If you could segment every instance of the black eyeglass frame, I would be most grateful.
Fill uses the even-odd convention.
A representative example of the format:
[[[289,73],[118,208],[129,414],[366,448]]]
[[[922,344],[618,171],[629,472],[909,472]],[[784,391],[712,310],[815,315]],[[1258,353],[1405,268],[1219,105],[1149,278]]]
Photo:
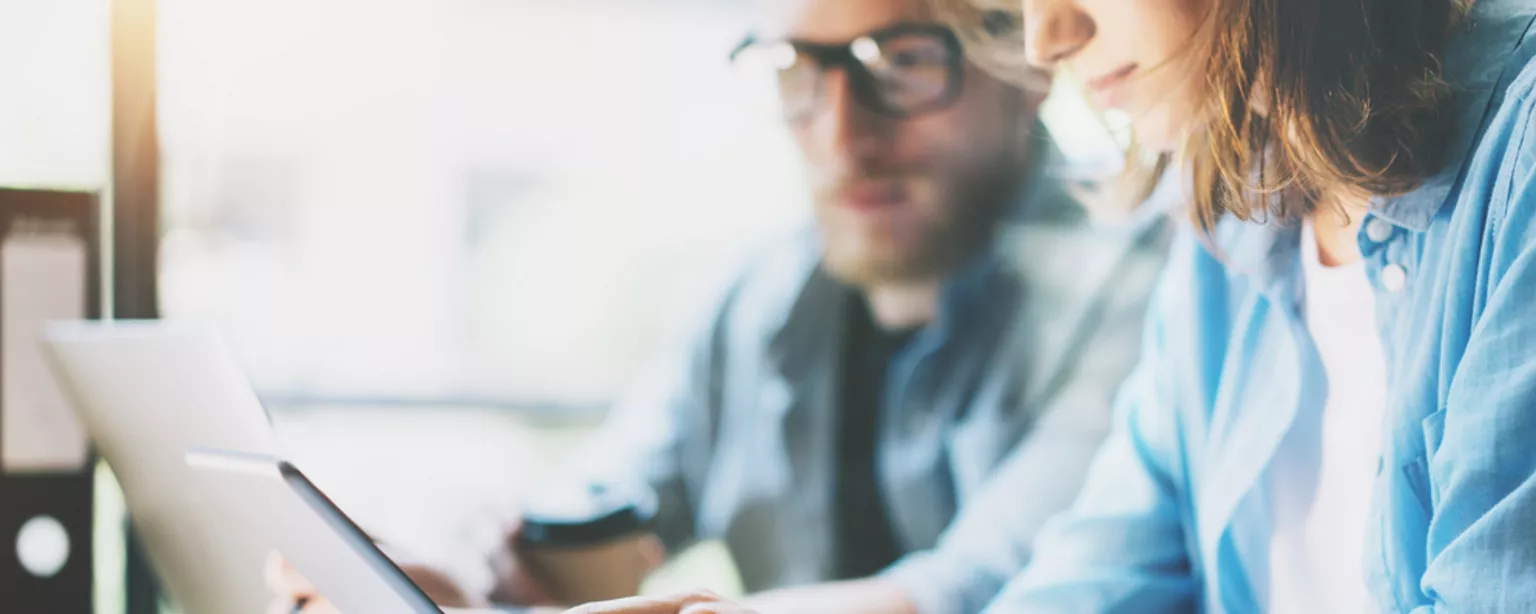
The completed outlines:
[[[809,107],[802,111],[790,114],[789,120],[799,120],[815,110],[824,94],[824,73],[834,68],[842,68],[846,74],[855,100],[867,108],[897,119],[909,118],[942,110],[954,104],[962,94],[966,61],[961,41],[951,29],[941,24],[907,22],[872,31],[841,44],[821,44],[793,39],[762,39],[750,34],[731,51],[729,58],[734,65],[744,52],[760,45],[776,43],[790,44],[796,52],[811,58],[818,64],[820,72],[816,80]],[[946,50],[946,81],[942,95],[907,109],[891,104],[879,93],[876,77],[855,54],[854,45],[865,38],[883,46],[888,41],[909,36],[924,36],[940,42]]]

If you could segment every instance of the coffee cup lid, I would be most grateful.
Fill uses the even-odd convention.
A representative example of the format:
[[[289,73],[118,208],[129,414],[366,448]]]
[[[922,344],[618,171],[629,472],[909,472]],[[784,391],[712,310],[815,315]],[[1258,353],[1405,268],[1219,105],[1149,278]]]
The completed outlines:
[[[647,487],[596,484],[581,488],[554,489],[533,498],[524,507],[519,538],[524,544],[551,547],[580,547],[598,545],[633,535],[648,527],[655,515],[657,503],[654,492]]]

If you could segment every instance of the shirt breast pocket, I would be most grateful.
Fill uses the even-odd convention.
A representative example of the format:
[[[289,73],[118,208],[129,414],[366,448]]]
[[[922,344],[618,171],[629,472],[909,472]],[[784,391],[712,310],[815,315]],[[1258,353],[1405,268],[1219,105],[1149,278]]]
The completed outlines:
[[[1403,467],[1406,479],[1427,514],[1432,514],[1439,501],[1439,490],[1435,486],[1430,469],[1444,436],[1446,410],[1443,408],[1425,417],[1420,424],[1425,453]]]

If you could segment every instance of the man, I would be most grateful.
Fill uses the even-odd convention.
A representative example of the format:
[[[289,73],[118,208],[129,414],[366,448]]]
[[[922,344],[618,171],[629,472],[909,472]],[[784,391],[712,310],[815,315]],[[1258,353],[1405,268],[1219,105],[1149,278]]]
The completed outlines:
[[[1068,504],[1109,424],[1110,399],[1137,356],[1141,313],[1160,263],[1164,230],[1156,222],[1103,231],[1089,226],[1086,214],[1048,173],[1056,158],[1035,121],[1044,93],[1019,89],[997,80],[966,60],[955,34],[935,22],[923,0],[788,0],[763,3],[759,28],[732,56],[737,69],[768,84],[802,153],[815,191],[815,228],[765,252],[727,289],[704,329],[681,356],[617,410],[607,443],[631,447],[617,473],[641,473],[660,495],[657,535],[671,553],[703,539],[724,540],[749,592],[830,583],[760,595],[755,604],[763,611],[949,612],[978,610],[1025,563],[1032,534],[1043,520]],[[510,547],[496,588],[469,596],[464,602],[537,600],[537,584]],[[1005,472],[1010,489],[986,489],[989,480]],[[994,534],[1002,524],[1019,535]]]

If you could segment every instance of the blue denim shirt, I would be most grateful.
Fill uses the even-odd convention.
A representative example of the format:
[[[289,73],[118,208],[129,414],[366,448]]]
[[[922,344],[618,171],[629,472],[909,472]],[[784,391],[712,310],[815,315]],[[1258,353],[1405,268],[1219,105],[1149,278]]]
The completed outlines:
[[[1381,612],[1444,613],[1536,612],[1536,118],[1536,45],[1531,30],[1536,4],[1520,0],[1478,0],[1445,59],[1446,77],[1458,89],[1459,131],[1446,169],[1409,194],[1375,201],[1358,238],[1376,294],[1379,330],[1388,362],[1388,410],[1364,565]],[[1081,497],[1037,539],[1034,562],[989,609],[995,614],[1027,612],[1259,612],[1266,602],[1270,503],[1261,479],[1301,405],[1318,406],[1326,399],[1326,379],[1303,318],[1297,229],[1227,220],[1216,231],[1220,259],[1188,233],[1177,241],[1151,308],[1143,358],[1118,400],[1116,429],[1100,452]]]
[[[1021,210],[996,247],[947,281],[937,318],[894,358],[880,410],[877,465],[881,494],[901,550],[914,553],[892,577],[933,612],[965,599],[975,612],[1024,566],[1036,528],[1074,499],[1094,453],[1110,429],[1114,393],[1136,362],[1146,304],[1163,264],[1172,229],[1155,215],[1115,227],[1094,224],[1043,167],[1030,182]],[[724,540],[749,591],[831,580],[836,431],[845,308],[853,290],[831,278],[820,266],[821,238],[809,230],[759,253],[722,295],[693,339],[622,401],[601,443],[607,462],[591,471],[619,479],[641,473],[660,494],[659,534],[673,551],[699,540]],[[988,525],[984,515],[1014,518],[1005,540],[997,533],[953,530],[952,524]],[[989,487],[1005,473],[1006,492]],[[940,554],[922,555],[943,541]]]

